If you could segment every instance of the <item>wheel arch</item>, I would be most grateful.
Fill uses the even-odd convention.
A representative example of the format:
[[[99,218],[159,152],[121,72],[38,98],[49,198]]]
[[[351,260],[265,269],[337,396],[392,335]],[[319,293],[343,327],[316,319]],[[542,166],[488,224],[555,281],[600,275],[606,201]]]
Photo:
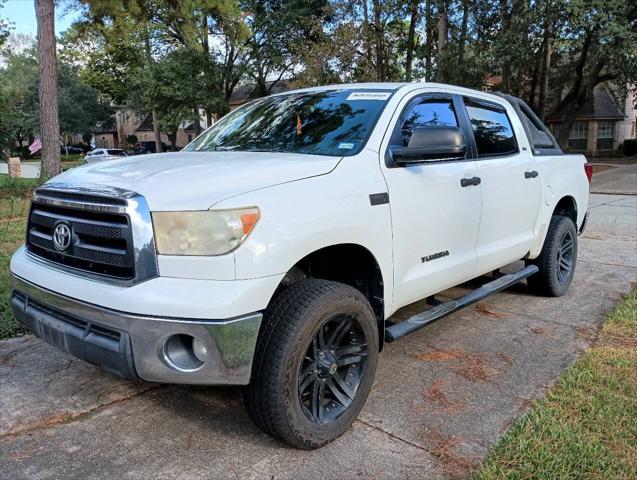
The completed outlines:
[[[558,201],[552,213],[551,218],[556,215],[561,215],[566,216],[572,219],[577,229],[578,210],[577,206],[577,202],[574,197],[569,195],[565,195]]]
[[[308,278],[317,278],[335,281],[349,285],[360,291],[368,299],[376,316],[381,350],[384,342],[384,322],[386,303],[385,283],[381,267],[375,255],[366,247],[357,243],[338,243],[316,249],[300,258],[287,272],[279,284],[272,297],[274,298],[280,291],[298,281]]]
[[[548,226],[552,218],[557,215],[561,215],[569,217],[573,221],[577,230],[578,220],[578,207],[576,199],[571,195],[563,195],[551,210],[551,214],[544,222],[543,220],[541,229],[536,241],[529,251],[528,256],[529,259],[533,259],[540,255],[545,242],[548,231]]]

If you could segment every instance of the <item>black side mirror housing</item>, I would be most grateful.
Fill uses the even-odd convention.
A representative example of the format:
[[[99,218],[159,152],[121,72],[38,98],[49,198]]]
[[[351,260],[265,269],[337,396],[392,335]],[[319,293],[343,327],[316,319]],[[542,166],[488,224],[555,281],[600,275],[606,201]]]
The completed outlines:
[[[462,130],[458,127],[436,126],[430,127],[418,127],[413,130],[407,147],[393,146],[390,147],[390,154],[393,162],[399,165],[404,165],[420,163],[431,161],[458,159],[463,159],[466,154],[466,144]]]

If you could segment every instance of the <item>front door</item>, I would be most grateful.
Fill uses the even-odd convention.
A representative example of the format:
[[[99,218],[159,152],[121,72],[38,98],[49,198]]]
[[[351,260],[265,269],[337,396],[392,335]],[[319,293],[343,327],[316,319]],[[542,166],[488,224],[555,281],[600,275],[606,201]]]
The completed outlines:
[[[432,161],[406,166],[383,164],[383,171],[389,191],[394,247],[394,307],[398,308],[472,278],[477,261],[476,242],[479,227],[481,210],[481,185],[461,180],[478,177],[476,161],[469,159]],[[393,128],[389,145],[406,146],[414,127],[459,126],[458,104],[450,95],[424,94],[404,101],[401,113]],[[471,134],[465,130],[465,137]]]
[[[463,101],[465,112],[471,125],[477,153],[477,162],[478,175],[481,179],[482,210],[481,221],[477,243],[478,263],[476,269],[476,276],[485,273],[522,258],[527,254],[534,240],[534,231],[541,195],[540,178],[522,126],[512,108],[507,106],[506,102],[500,103],[465,97]]]

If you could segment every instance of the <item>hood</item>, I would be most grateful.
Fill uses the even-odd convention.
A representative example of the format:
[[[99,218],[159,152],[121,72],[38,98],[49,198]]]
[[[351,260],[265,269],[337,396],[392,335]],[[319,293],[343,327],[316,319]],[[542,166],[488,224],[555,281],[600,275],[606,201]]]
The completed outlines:
[[[103,186],[120,188],[136,192],[144,196],[152,210],[199,210],[208,209],[217,202],[239,194],[275,185],[329,173],[336,167],[341,157],[286,153],[254,152],[176,152],[136,156],[115,160],[108,160],[71,169],[54,178],[51,182],[70,184],[76,186]]]

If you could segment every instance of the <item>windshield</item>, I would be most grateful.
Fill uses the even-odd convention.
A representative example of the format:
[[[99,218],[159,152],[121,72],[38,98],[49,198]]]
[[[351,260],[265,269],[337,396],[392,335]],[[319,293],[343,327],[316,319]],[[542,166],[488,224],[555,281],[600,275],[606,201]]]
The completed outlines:
[[[267,97],[250,103],[230,113],[187,146],[183,151],[245,151],[288,152],[335,156],[354,155],[362,149],[392,92],[388,90],[347,90],[303,92]]]
[[[111,149],[106,151],[109,155],[118,156],[126,156],[125,152],[123,150]]]

